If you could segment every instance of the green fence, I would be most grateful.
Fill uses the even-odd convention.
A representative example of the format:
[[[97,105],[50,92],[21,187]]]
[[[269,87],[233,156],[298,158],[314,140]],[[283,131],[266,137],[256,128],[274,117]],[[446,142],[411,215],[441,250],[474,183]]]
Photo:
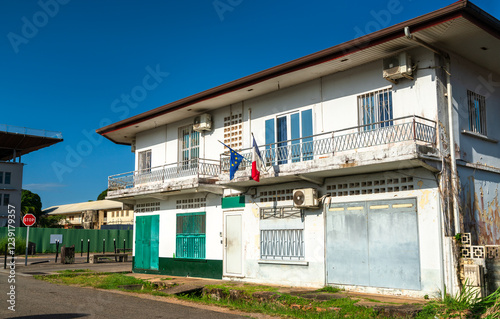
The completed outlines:
[[[122,249],[125,241],[125,246],[128,250],[132,248],[133,230],[96,230],[74,229],[40,228],[30,228],[29,241],[36,243],[36,253],[56,252],[56,244],[50,244],[50,234],[59,234],[63,236],[62,245],[67,246],[75,245],[75,253],[81,253],[81,241],[83,240],[83,251],[87,252],[88,239],[90,242],[90,252],[100,252],[103,248],[103,239],[105,239],[105,251],[110,252],[114,251],[114,240],[116,240],[116,247]],[[19,227],[14,230],[16,238],[26,239],[26,234],[27,228],[23,227]],[[7,227],[0,227],[0,239],[8,237],[8,231]]]

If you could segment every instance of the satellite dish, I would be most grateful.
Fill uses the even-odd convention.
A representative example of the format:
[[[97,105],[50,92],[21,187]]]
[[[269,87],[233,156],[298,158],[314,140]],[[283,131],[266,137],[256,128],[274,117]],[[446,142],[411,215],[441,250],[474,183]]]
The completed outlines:
[[[295,191],[293,195],[293,201],[296,206],[300,206],[304,204],[305,198],[305,196],[303,192],[301,191]]]

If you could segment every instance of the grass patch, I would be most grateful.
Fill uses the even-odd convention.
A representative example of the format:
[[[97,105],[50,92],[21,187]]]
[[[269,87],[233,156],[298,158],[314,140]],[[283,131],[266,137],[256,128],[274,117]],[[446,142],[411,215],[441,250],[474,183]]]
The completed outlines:
[[[321,292],[332,293],[336,293],[340,291],[342,291],[344,290],[336,287],[328,286],[326,286],[320,289],[316,290],[316,292]]]
[[[73,273],[83,273],[92,272],[92,270],[86,269],[65,269],[67,270],[55,271],[58,273],[64,274]]]
[[[226,283],[228,284],[210,285],[204,286],[208,289],[219,289],[223,291],[224,293],[229,294],[230,289],[231,290],[236,290],[241,291],[244,295],[249,297],[254,293],[258,291],[261,292],[276,292],[278,289],[275,287],[259,285],[253,285],[245,283],[244,285],[233,283]]]
[[[174,278],[167,277],[165,278],[161,278],[160,280],[164,281],[169,280],[173,280]]]
[[[134,285],[140,284],[146,292],[150,292],[154,289],[151,283],[131,276],[127,276],[122,273],[106,273],[70,272],[68,273],[63,273],[54,275],[36,276],[34,278],[56,284],[74,285],[82,287],[91,287],[103,289],[108,289],[125,290],[118,287],[119,286]]]

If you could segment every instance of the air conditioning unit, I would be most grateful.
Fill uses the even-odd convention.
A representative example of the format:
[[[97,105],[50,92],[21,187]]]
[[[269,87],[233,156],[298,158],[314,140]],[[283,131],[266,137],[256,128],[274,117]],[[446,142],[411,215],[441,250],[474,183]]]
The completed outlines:
[[[404,78],[412,79],[413,81],[412,72],[411,59],[409,55],[405,52],[398,55],[387,58],[383,60],[383,77],[388,80],[394,83],[399,79]]]
[[[210,131],[212,128],[212,124],[211,115],[209,114],[202,114],[202,115],[195,117],[194,123],[193,126],[193,130],[198,132],[205,131]]]
[[[317,196],[316,190],[312,188],[307,188],[303,189],[297,189],[293,191],[293,199],[294,207],[303,208],[315,207],[319,207],[319,202]]]

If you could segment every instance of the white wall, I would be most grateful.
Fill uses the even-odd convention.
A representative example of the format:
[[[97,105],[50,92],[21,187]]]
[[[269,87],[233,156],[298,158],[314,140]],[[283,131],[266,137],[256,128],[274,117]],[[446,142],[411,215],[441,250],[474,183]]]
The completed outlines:
[[[500,75],[494,73],[479,66],[468,60],[456,55],[452,55],[451,65],[453,93],[455,140],[458,145],[457,153],[457,157],[471,163],[477,163],[500,168],[500,147],[493,141],[489,141],[461,133],[469,130],[469,115],[468,110],[467,89],[486,98],[486,105],[487,137],[497,141],[500,141],[500,127],[497,122],[500,117]]]
[[[203,193],[196,194],[172,196],[166,200],[160,201],[160,211],[149,213],[134,213],[134,224],[136,216],[156,215],[160,215],[159,240],[159,258],[173,258],[176,251],[176,214],[181,213],[206,212],[206,259],[215,260],[222,260],[222,246],[220,234],[222,231],[223,220],[221,206],[221,196]],[[177,209],[176,204],[177,200],[196,198],[201,198],[206,196],[206,207],[183,209]],[[138,201],[137,204],[149,201]]]
[[[358,95],[391,87],[393,94],[393,114],[395,118],[414,114],[433,120],[437,120],[437,102],[435,76],[435,70],[431,68],[435,65],[434,55],[425,49],[416,49],[409,52],[413,61],[419,68],[414,74],[415,80],[401,79],[398,84],[393,84],[382,78],[382,61],[377,61],[318,79],[310,81],[228,106],[222,106],[218,109],[209,111],[212,116],[214,130],[201,133],[200,148],[200,157],[218,160],[224,149],[218,141],[224,141],[224,117],[230,115],[230,108],[243,111],[243,148],[251,147],[251,132],[253,132],[259,145],[265,144],[265,120],[275,118],[289,112],[313,109],[313,134],[329,132],[359,125],[357,99]],[[178,128],[193,123],[194,116],[189,118],[137,135],[137,152],[152,148],[153,166],[178,162]],[[249,122],[249,109],[251,113],[251,119]]]

